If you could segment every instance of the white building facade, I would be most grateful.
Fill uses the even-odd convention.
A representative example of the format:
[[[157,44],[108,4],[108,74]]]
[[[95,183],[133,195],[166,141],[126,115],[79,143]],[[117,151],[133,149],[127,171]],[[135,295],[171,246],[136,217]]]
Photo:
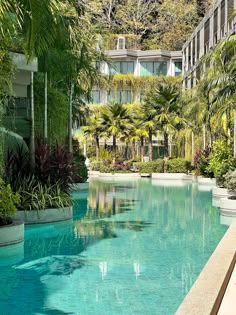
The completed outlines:
[[[108,64],[104,62],[100,64],[100,72],[107,75],[112,74],[120,74],[138,76],[178,76],[182,74],[182,51],[150,50],[144,51],[138,50],[118,49],[116,50],[110,50],[105,52],[106,56],[109,61]],[[91,103],[98,104],[105,104],[111,101],[114,101],[120,103],[124,103],[140,102],[142,95],[134,96],[132,88],[122,89],[114,91],[107,91],[94,87],[91,93]]]
[[[217,0],[215,3],[192,34],[188,41],[184,44],[182,52],[183,52],[183,83],[185,88],[190,88],[196,85],[197,82],[200,78],[199,60],[200,60],[202,56],[210,52],[217,43],[231,34],[235,33],[236,27],[236,19],[233,14],[236,9],[236,0]]]

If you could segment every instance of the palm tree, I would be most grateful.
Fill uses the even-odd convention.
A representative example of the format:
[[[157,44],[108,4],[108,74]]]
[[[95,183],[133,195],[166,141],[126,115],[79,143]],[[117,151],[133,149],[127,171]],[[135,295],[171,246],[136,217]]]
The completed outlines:
[[[236,84],[235,86],[236,78],[235,56],[236,54],[236,35],[233,35],[221,42],[216,46],[212,53],[209,54],[204,61],[211,61],[211,66],[208,70],[206,75],[210,78],[209,83],[209,87],[214,91],[214,95],[213,102],[216,108],[215,111],[217,112],[225,113],[227,118],[228,124],[228,129],[230,129],[230,118],[232,110],[234,111],[234,156],[236,159],[236,109],[235,105],[236,89]]]
[[[166,79],[161,82],[159,82],[156,88],[151,92],[146,97],[144,109],[148,108],[148,119],[147,121],[151,124],[158,126],[163,133],[164,139],[164,152],[165,156],[169,157],[169,135],[170,131],[174,129],[183,121],[181,115],[181,110],[180,105],[178,101],[180,96],[180,87],[176,84]],[[151,138],[152,126],[149,126],[149,143],[151,142]]]
[[[80,128],[84,131],[85,135],[87,135],[91,137],[93,139],[95,139],[96,147],[96,159],[98,162],[99,158],[99,139],[102,133],[103,127],[102,129],[100,118],[100,113],[93,113],[89,118],[87,122],[89,124]]]
[[[115,162],[117,137],[121,135],[125,130],[129,129],[130,126],[128,113],[127,108],[124,107],[124,105],[117,103],[112,103],[103,107],[101,113],[101,117],[100,122],[104,131],[105,131],[112,136],[113,142],[112,148],[113,154],[113,162],[114,160]]]

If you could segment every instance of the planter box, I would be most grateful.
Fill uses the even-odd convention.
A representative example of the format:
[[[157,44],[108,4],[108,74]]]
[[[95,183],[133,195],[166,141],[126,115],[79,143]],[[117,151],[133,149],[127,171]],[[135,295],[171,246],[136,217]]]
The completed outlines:
[[[166,180],[192,180],[192,176],[191,175],[187,175],[184,173],[152,173],[152,177],[153,179]]]
[[[16,215],[16,218],[21,220],[25,222],[25,224],[39,224],[57,222],[61,221],[65,221],[71,219],[73,215],[73,212],[72,207],[67,207],[63,208],[50,209],[40,210],[22,211],[18,211]]]
[[[220,198],[214,198],[213,196],[212,201],[212,205],[215,207],[219,208],[220,206]]]
[[[113,176],[116,177],[129,179],[134,178],[140,178],[140,174],[138,173],[114,173]]]
[[[213,178],[208,178],[200,176],[198,176],[198,184],[214,185],[216,184],[216,182],[214,178],[212,179]]]
[[[83,183],[76,183],[70,184],[70,188],[72,191],[85,190],[89,189],[89,183],[87,182]]]
[[[232,200],[227,198],[221,198],[220,201],[220,214],[226,216],[236,217],[236,200]]]
[[[236,217],[235,217],[220,215],[220,224],[228,226],[230,226],[236,218]]]
[[[2,226],[0,228],[0,246],[5,246],[19,243],[23,241],[24,239],[24,223],[21,221],[12,221],[14,222],[10,225]]]
[[[229,196],[228,191],[226,188],[213,187],[212,192],[213,197],[216,198],[225,198]]]

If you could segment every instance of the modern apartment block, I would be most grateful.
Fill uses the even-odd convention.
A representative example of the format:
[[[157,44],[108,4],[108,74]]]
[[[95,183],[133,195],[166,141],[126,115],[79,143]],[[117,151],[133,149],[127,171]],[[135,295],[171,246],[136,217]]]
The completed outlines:
[[[18,53],[11,53],[11,57],[15,66],[15,73],[13,78],[13,82],[12,86],[13,90],[13,97],[10,98],[7,103],[6,110],[3,116],[3,124],[6,129],[13,131],[21,136],[25,139],[29,139],[30,131],[30,114],[31,100],[30,96],[31,76],[31,72],[38,72],[38,61],[36,58],[29,62],[27,60],[24,54]]]
[[[100,72],[107,75],[112,74],[120,74],[138,76],[160,76],[158,75],[178,76],[182,74],[182,51],[150,50],[145,51],[132,49],[127,49],[125,43],[125,38],[118,37],[117,45],[117,49],[109,50],[105,52],[106,55],[109,62],[100,64]],[[123,103],[139,102],[142,97],[141,92],[139,96],[132,92],[132,87],[124,89],[112,90],[101,90],[95,87],[91,93],[91,103],[98,104],[105,104],[112,101]]]
[[[236,0],[217,0],[210,10],[197,27],[187,42],[183,45],[183,79],[184,87],[187,88],[193,87],[200,78],[199,62],[200,58],[211,50],[219,41],[223,39],[227,36],[234,33],[236,29],[236,18],[232,15],[236,8]]]

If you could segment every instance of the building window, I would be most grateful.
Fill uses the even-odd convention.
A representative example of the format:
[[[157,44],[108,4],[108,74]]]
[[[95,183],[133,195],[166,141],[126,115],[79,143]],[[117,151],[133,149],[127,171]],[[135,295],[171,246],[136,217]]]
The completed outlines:
[[[167,75],[167,62],[164,61],[160,62],[152,62],[148,61],[146,62],[142,62],[140,63],[141,67],[141,73],[140,71],[141,76],[158,75]]]
[[[210,20],[208,19],[205,24],[204,27],[204,52],[205,54],[208,53],[209,49],[209,44],[210,28]]]
[[[131,90],[125,90],[121,91],[111,91],[108,95],[108,102],[114,102],[124,104],[133,102],[132,101],[132,95]]]
[[[89,103],[92,104],[97,104],[101,103],[100,91],[98,90],[92,90],[90,94],[90,99]]]
[[[175,76],[177,76],[181,75],[182,71],[182,62],[175,62]]]
[[[225,0],[223,0],[221,4],[221,37],[224,37],[225,33],[224,31],[225,29]]]
[[[119,61],[117,62],[113,62],[110,69],[110,73],[113,74],[133,74],[134,72],[134,62],[132,61]]]
[[[199,60],[200,54],[200,31],[198,31],[197,36],[197,57],[196,55],[197,59],[198,60]]]
[[[228,0],[228,23],[229,29],[230,31],[233,27],[233,21],[234,5],[234,0]]]
[[[218,41],[218,7],[214,12],[214,43],[215,45]]]

